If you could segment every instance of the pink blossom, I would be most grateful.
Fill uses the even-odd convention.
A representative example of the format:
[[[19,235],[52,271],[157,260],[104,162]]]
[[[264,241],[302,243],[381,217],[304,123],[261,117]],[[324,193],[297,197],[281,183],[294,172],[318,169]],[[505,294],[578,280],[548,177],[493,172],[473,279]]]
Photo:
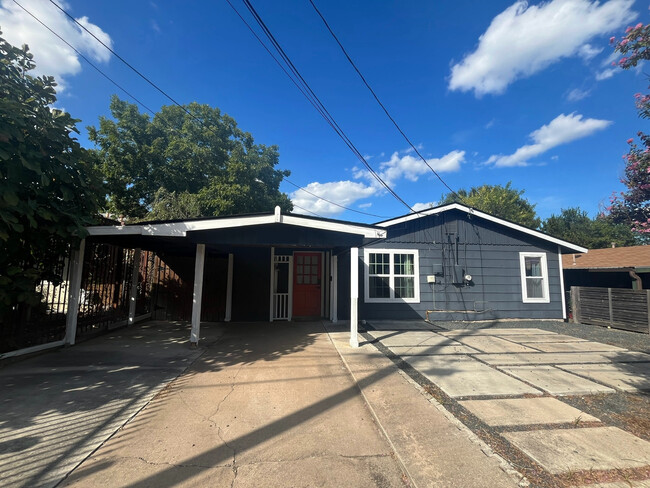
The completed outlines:
[[[631,144],[633,141],[632,137],[631,139],[630,137],[627,141],[628,144]]]
[[[620,46],[624,46],[629,42],[628,39],[625,39],[620,42]]]
[[[609,40],[610,44],[613,44],[615,41],[615,37],[613,36],[609,38],[611,39]]]
[[[625,33],[629,33],[629,32],[634,29],[630,26],[628,26],[625,31]]]
[[[635,29],[639,29],[643,27],[643,24],[642,23],[638,23],[634,28]]]

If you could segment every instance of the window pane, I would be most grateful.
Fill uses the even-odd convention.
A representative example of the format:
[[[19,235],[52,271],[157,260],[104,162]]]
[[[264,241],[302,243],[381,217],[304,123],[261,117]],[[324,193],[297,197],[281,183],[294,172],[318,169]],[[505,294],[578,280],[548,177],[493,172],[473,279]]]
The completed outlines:
[[[415,298],[414,277],[395,277],[395,298]]]
[[[302,264],[303,262],[303,256],[301,255],[299,255],[295,258],[297,258],[297,262],[298,264]]]
[[[311,257],[309,256],[305,256],[304,259],[304,264],[310,264],[311,262]]]
[[[526,280],[527,298],[544,298],[543,283],[543,278],[534,278],[527,277]]]
[[[389,277],[375,277],[371,276],[369,279],[369,298],[390,298],[390,294]]]
[[[527,277],[542,277],[541,262],[541,257],[525,257],[525,272]]]
[[[296,278],[297,278],[297,284],[303,284],[303,275],[299,274]]]
[[[316,265],[312,265],[311,268],[311,274],[317,276],[318,274],[318,266]]]
[[[414,275],[414,254],[395,254],[394,259],[394,271],[396,275]]]
[[[369,274],[373,275],[376,274],[390,274],[390,255],[386,253],[369,253]]]
[[[296,270],[297,268],[297,274],[300,275],[303,273],[303,266],[301,265],[297,265]]]

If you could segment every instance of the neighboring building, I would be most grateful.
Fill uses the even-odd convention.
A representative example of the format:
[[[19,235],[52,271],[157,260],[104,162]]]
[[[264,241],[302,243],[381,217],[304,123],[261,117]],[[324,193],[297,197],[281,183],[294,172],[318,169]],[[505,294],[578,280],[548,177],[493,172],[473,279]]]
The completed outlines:
[[[198,327],[202,300],[212,312],[210,320],[255,321],[290,320],[304,318],[338,320],[357,316],[359,320],[396,320],[429,318],[433,320],[540,319],[564,319],[566,312],[560,257],[562,253],[587,252],[584,248],[459,204],[449,204],[371,225],[281,213],[248,215],[216,218],[143,223],[131,225],[90,227],[88,240],[155,251],[161,259],[194,288],[193,323]]]
[[[631,246],[589,250],[588,254],[579,253],[565,254],[563,258],[563,264],[565,283],[568,291],[573,286],[615,288],[624,288],[640,290],[650,288],[650,246]]]

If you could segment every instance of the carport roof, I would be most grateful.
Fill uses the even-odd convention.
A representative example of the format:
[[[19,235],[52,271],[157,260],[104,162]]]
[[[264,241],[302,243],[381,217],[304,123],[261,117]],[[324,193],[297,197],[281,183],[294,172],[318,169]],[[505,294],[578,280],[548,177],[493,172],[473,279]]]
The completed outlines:
[[[209,236],[215,236],[215,231],[227,239],[233,237],[233,231],[237,231],[240,236],[250,236],[253,229],[265,230],[286,226],[293,232],[289,232],[288,236],[296,236],[311,232],[320,235],[326,233],[335,236],[347,236],[359,239],[380,239],[386,237],[386,230],[378,226],[355,223],[345,221],[288,214],[282,214],[278,206],[273,213],[267,213],[182,220],[175,220],[144,222],[136,224],[91,226],[87,228],[90,237],[113,241],[121,240],[128,241],[132,243],[138,240],[150,241],[152,237],[168,241],[177,238],[189,238],[193,241],[201,241],[200,235]],[[256,238],[254,244],[262,244]]]

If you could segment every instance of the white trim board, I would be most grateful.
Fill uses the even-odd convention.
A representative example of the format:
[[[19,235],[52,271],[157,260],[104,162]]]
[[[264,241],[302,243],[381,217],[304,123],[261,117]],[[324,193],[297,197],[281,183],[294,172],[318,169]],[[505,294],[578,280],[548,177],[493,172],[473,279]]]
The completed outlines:
[[[415,213],[378,223],[374,225],[384,228],[426,216],[438,214],[450,210],[460,210],[470,215],[479,217],[519,231],[526,234],[548,241],[578,252],[588,252],[588,249],[554,237],[550,236],[538,231],[508,221],[471,208],[457,203],[451,204]]]
[[[360,235],[367,238],[386,238],[386,231],[380,228],[363,226],[352,223],[336,222],[307,218],[294,215],[280,215],[276,213],[271,215],[219,218],[195,221],[191,221],[136,225],[98,226],[87,227],[90,236],[125,235],[139,235],[177,237],[185,237],[187,232],[234,228],[277,223],[343,233]]]

